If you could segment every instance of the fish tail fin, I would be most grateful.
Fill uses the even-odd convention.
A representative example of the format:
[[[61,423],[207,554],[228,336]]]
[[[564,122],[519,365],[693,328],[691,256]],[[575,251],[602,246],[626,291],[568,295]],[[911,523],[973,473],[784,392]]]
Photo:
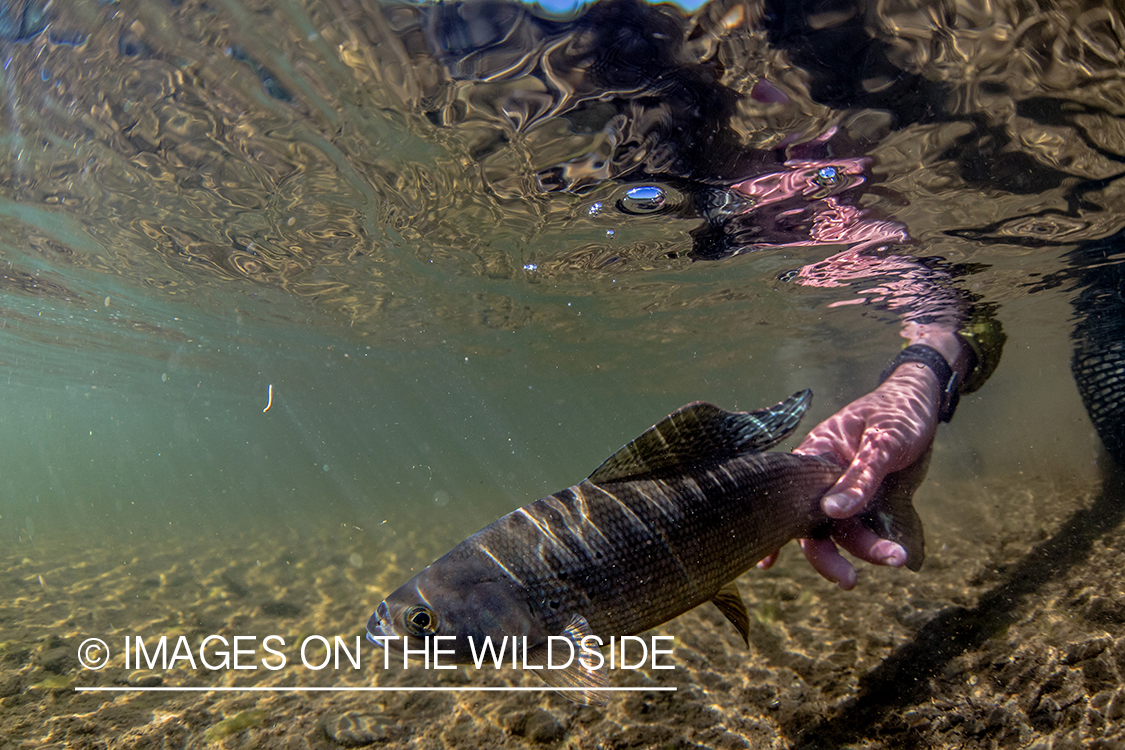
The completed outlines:
[[[925,477],[932,452],[932,444],[920,458],[908,467],[887,476],[874,497],[860,517],[862,523],[881,537],[899,543],[907,552],[906,567],[917,572],[922,566],[925,555],[924,531],[921,520],[913,505],[913,496]]]

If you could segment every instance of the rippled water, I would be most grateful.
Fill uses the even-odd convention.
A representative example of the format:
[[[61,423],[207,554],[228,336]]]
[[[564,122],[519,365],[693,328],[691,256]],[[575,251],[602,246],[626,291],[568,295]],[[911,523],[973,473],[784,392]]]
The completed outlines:
[[[580,480],[620,445],[681,404],[701,398],[728,408],[757,408],[810,385],[818,396],[806,428],[870,388],[897,348],[911,266],[824,280],[806,269],[856,245],[889,244],[934,275],[942,292],[992,310],[1010,337],[998,373],[939,433],[933,468],[919,496],[936,573],[864,572],[883,587],[832,598],[790,550],[786,574],[823,600],[827,621],[862,602],[906,601],[926,617],[970,602],[1099,491],[1104,458],[1069,373],[1076,299],[1098,269],[1119,274],[1125,245],[1125,16],[1104,2],[793,3],[715,0],[694,11],[618,0],[563,13],[508,2],[383,3],[366,0],[3,1],[0,5],[0,380],[7,392],[0,418],[0,547],[12,581],[0,631],[1,706],[12,707],[11,746],[82,744],[59,723],[41,733],[24,717],[91,713],[65,690],[40,709],[42,674],[87,674],[43,667],[42,652],[75,645],[93,623],[101,634],[172,632],[173,610],[221,598],[234,604],[199,621],[231,632],[262,601],[306,601],[304,628],[355,634],[383,595],[458,540],[512,508]],[[1125,701],[1125,633],[1112,617],[1076,634],[1113,643],[1109,688],[1088,679],[1084,706],[1111,717]],[[749,744],[796,742],[802,719],[768,719],[772,696],[723,724]],[[138,746],[156,724],[150,709],[125,723],[94,719],[91,746]],[[614,745],[613,730],[578,720],[565,702],[548,703],[574,746]],[[1021,743],[1094,729],[1091,717],[1038,720],[1032,705]],[[476,718],[519,747],[529,732],[482,707]],[[819,691],[822,715],[850,696],[788,665]],[[200,742],[208,723],[179,715],[175,746]],[[849,673],[854,683],[887,656],[876,648]],[[386,726],[410,724],[412,708],[384,706]],[[309,744],[334,742],[323,731],[286,724]],[[909,640],[917,622],[905,616],[887,649]],[[147,579],[173,588],[151,612]],[[107,589],[100,604],[76,595],[97,581]],[[220,593],[249,577],[250,600]],[[284,572],[256,579],[266,556]],[[214,721],[235,711],[204,704]],[[448,704],[417,713],[443,720]]]

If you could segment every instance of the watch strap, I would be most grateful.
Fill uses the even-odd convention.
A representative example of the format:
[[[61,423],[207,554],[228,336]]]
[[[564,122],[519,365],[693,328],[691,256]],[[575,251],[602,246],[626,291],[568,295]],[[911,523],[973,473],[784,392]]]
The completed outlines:
[[[913,344],[902,349],[880,375],[879,384],[883,383],[899,366],[911,362],[921,364],[931,369],[935,374],[942,390],[938,416],[942,422],[950,422],[958,404],[960,395],[959,378],[942,354],[932,347],[920,344]]]

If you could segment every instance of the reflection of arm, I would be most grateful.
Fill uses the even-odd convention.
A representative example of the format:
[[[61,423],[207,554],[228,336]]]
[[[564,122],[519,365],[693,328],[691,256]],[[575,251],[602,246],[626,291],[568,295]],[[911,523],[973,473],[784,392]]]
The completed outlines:
[[[793,280],[798,284],[821,287],[859,287],[855,297],[833,303],[832,307],[859,304],[874,304],[900,315],[902,320],[902,336],[912,345],[929,345],[942,355],[958,377],[958,382],[964,382],[972,363],[973,353],[957,335],[968,316],[969,300],[952,287],[949,274],[943,270],[933,268],[913,257],[888,253],[870,247],[872,243],[863,244],[802,268]]]
[[[841,287],[871,282],[873,286],[862,288],[857,298],[836,302],[833,306],[852,304],[877,304],[901,315],[904,325],[902,333],[909,343],[931,346],[944,356],[962,383],[971,365],[971,355],[956,335],[967,317],[968,300],[953,289],[948,272],[933,268],[914,257],[887,253],[884,247],[910,241],[906,227],[896,220],[877,217],[838,196],[865,183],[869,159],[858,158],[823,161],[788,160],[786,170],[759,175],[734,185],[731,190],[752,202],[743,217],[754,228],[756,241],[769,246],[849,244],[849,249],[801,269],[793,280],[806,286]],[[802,228],[808,235],[801,238],[795,228]],[[789,236],[781,229],[790,227]]]
[[[1005,337],[990,305],[980,303],[964,292],[955,288],[950,272],[928,260],[888,252],[875,241],[869,241],[801,269],[792,280],[806,286],[829,287],[850,287],[856,289],[855,296],[832,303],[831,307],[861,304],[874,305],[899,315],[902,321],[901,334],[910,345],[929,345],[942,355],[953,371],[961,393],[976,391],[990,376],[998,364]]]
[[[781,169],[756,175],[731,186],[724,201],[710,200],[710,229],[720,228],[718,239],[705,232],[697,234],[696,257],[712,259],[765,248],[848,245],[848,249],[819,262],[805,266],[788,278],[806,286],[857,288],[856,296],[830,305],[873,304],[900,316],[908,345],[928,345],[942,355],[961,384],[970,381],[964,391],[975,390],[993,370],[997,361],[979,362],[981,352],[969,333],[967,348],[962,336],[976,326],[965,326],[970,318],[980,318],[967,295],[954,287],[949,271],[931,261],[892,252],[887,248],[911,241],[906,225],[857,206],[849,195],[867,182],[870,159],[862,158],[788,159]],[[998,361],[998,347],[989,359]]]

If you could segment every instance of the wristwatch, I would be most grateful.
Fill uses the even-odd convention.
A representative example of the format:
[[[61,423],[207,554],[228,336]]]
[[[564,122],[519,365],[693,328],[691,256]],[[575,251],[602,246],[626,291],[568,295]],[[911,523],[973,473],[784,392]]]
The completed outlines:
[[[960,379],[941,353],[929,345],[914,344],[903,348],[880,375],[879,383],[881,384],[901,365],[910,362],[918,363],[930,368],[935,374],[942,389],[938,417],[943,422],[950,422],[958,404],[960,395]]]

